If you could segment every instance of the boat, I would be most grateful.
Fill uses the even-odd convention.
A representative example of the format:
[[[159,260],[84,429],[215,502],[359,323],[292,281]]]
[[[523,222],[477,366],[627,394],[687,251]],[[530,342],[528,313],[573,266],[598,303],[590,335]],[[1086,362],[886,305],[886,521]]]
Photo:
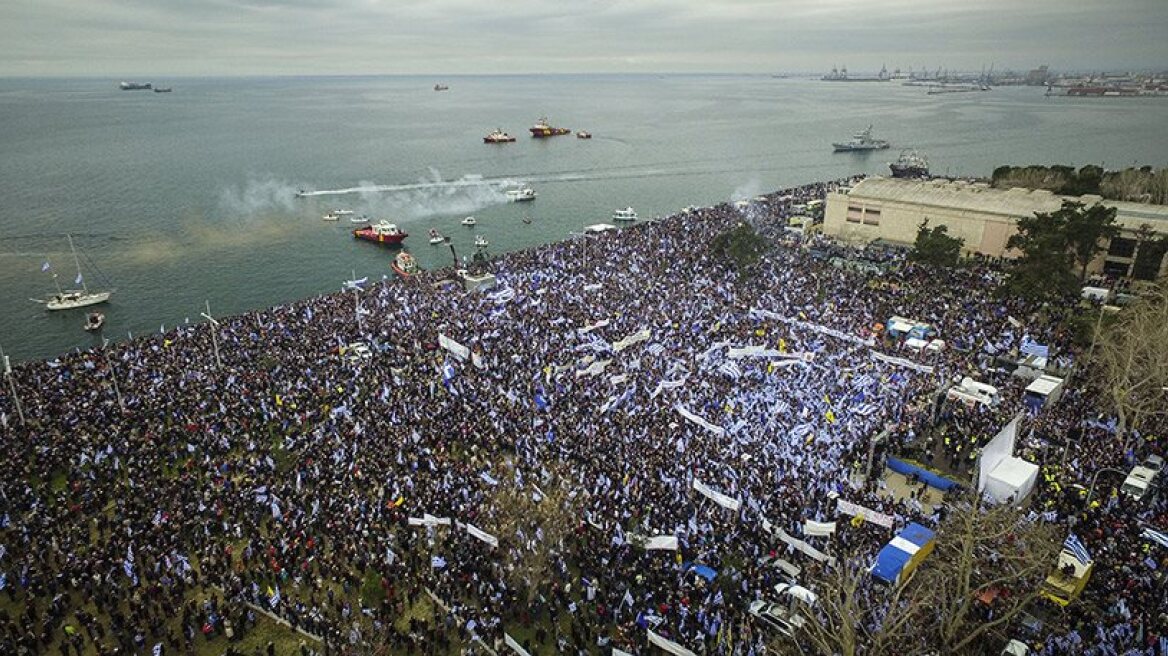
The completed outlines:
[[[394,245],[399,244],[409,235],[400,229],[397,225],[383,220],[375,224],[353,230],[353,237],[377,243]]]
[[[867,151],[871,150],[886,149],[890,147],[890,143],[886,140],[874,139],[871,134],[873,126],[869,125],[866,129],[852,136],[852,140],[848,142],[832,144],[835,152]]]
[[[160,87],[152,89],[156,93],[169,93],[173,90],[169,87]]]
[[[415,258],[407,252],[403,251],[397,254],[391,264],[391,268],[401,277],[406,278],[419,272],[419,267]]]
[[[97,331],[104,325],[105,315],[99,312],[91,312],[87,314],[85,325],[83,325],[84,330],[91,332]]]
[[[570,134],[571,130],[568,128],[554,127],[549,124],[547,117],[541,117],[529,130],[533,138],[543,138]]]
[[[636,221],[638,217],[634,209],[630,207],[627,207],[623,209],[618,209],[613,212],[612,219],[614,221]]]
[[[350,217],[350,223],[355,224],[366,224],[370,223],[369,217],[363,216],[354,216]]]
[[[897,161],[889,164],[893,178],[929,178],[929,166],[927,158],[915,150],[909,149],[901,151],[900,155]]]
[[[516,138],[498,128],[483,138],[484,143],[507,143],[516,141]]]
[[[529,225],[532,223],[532,218],[529,216],[525,216],[522,220],[523,223]]]
[[[64,290],[60,287],[57,274],[53,270],[52,275],[57,292],[46,299],[29,299],[35,302],[44,304],[47,310],[54,311],[72,309],[103,303],[108,301],[113,291],[90,291],[85,283],[76,250],[70,235],[66,234],[74,260],[77,273],[74,283],[82,285],[82,289]],[[50,271],[51,267],[47,261],[42,268],[43,271]]]
[[[440,244],[445,241],[445,237],[439,232],[435,229],[431,228],[429,232],[429,243],[433,245]]]
[[[505,192],[508,202],[517,202],[532,201],[536,199],[537,194],[532,188],[525,186],[513,189],[509,189]]]
[[[354,211],[350,210],[340,209],[334,209],[330,212],[338,217],[343,216],[350,216],[354,214]]]
[[[461,221],[462,226],[474,226],[478,223],[474,216],[468,216]]]
[[[329,212],[322,216],[322,220],[330,222],[334,222],[338,221],[339,217],[335,212]]]
[[[591,139],[592,135],[586,131],[578,131],[575,136],[579,139]]]
[[[436,84],[434,87],[434,91],[445,91],[449,90],[449,86],[448,85],[440,84]]]
[[[120,90],[124,91],[141,90],[148,90],[152,89],[152,83],[137,83],[122,81],[119,86]]]
[[[477,248],[485,248],[489,246],[489,241],[485,237],[481,235],[477,235],[474,240],[474,246]]]
[[[831,72],[821,78],[822,81],[843,82],[886,82],[892,79],[884,65],[877,76],[855,76],[849,75],[846,67],[839,69],[833,68]]]

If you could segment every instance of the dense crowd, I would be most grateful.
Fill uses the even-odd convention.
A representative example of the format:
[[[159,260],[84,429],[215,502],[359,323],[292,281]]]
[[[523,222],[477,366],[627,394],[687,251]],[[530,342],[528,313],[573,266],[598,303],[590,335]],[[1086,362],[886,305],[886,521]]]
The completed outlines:
[[[975,450],[1021,409],[1021,383],[994,368],[994,358],[1034,339],[1069,353],[1062,314],[983,293],[1000,275],[988,265],[941,271],[915,266],[894,253],[876,257],[888,271],[877,277],[832,265],[855,252],[784,230],[791,206],[822,198],[842,182],[787,189],[750,204],[697,209],[632,228],[510,253],[489,263],[499,286],[471,294],[442,281],[451,271],[430,272],[220,320],[16,368],[13,378],[28,424],[20,424],[7,389],[0,393],[0,439],[6,470],[0,481],[0,584],[10,603],[0,614],[0,649],[5,653],[185,653],[204,641],[243,635],[268,610],[310,635],[300,649],[355,651],[386,644],[392,653],[481,653],[510,635],[534,653],[638,653],[649,629],[702,654],[759,654],[773,637],[746,609],[751,601],[767,597],[784,572],[763,563],[777,554],[801,567],[811,588],[821,560],[791,547],[792,538],[822,553],[871,554],[910,520],[935,527],[941,514],[911,498],[898,502],[866,481],[884,455],[922,439],[973,439]],[[1165,495],[1138,506],[1109,492],[1090,504],[1071,492],[1104,467],[1122,467],[1163,446],[1147,431],[1129,451],[1111,439],[1088,390],[1073,390],[1064,402],[1030,420],[1034,453],[1071,451],[1065,465],[1047,466],[1034,505],[1075,529],[1100,562],[1084,603],[1074,611],[1073,633],[1039,637],[1043,654],[1154,654],[1165,629],[1165,551],[1138,538],[1142,526],[1165,526]],[[929,322],[950,344],[942,351],[908,355],[930,370],[874,360],[872,351],[898,351],[878,325],[894,314]],[[747,278],[707,248],[716,235],[745,220],[776,245]],[[1000,386],[1002,404],[981,410],[938,403],[937,390],[966,375]],[[893,516],[894,528],[848,525],[829,536],[804,535],[805,522],[834,522],[838,498]],[[441,603],[438,621],[401,620],[421,605]],[[643,549],[651,537],[676,537],[676,548]],[[877,447],[871,440],[887,428],[891,438]],[[213,357],[214,329],[222,364]]]

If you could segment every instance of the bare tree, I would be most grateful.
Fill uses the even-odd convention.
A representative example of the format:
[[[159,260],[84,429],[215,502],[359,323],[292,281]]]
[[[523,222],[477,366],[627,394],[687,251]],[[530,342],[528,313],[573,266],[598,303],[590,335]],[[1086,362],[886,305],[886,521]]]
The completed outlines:
[[[1135,303],[1124,309],[1118,321],[1104,334],[1096,336],[1097,346],[1096,381],[1109,400],[1118,420],[1118,434],[1122,437],[1128,430],[1139,429],[1147,420],[1168,416],[1168,339],[1168,282],[1162,280],[1147,289]]]

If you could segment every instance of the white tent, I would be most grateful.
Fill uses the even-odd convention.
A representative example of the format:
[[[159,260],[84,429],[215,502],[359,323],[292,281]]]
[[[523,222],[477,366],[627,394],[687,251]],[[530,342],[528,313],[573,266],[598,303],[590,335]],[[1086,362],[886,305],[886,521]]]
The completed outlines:
[[[1031,383],[1025,390],[1026,395],[1031,395],[1040,398],[1043,406],[1049,406],[1057,402],[1061,395],[1064,385],[1064,379],[1047,375],[1042,375]]]
[[[1009,457],[1004,459],[989,473],[984,482],[983,495],[995,502],[1000,503],[1012,498],[1013,502],[1021,501],[1030,493],[1035,484],[1039,470],[1039,466],[1019,458]]]

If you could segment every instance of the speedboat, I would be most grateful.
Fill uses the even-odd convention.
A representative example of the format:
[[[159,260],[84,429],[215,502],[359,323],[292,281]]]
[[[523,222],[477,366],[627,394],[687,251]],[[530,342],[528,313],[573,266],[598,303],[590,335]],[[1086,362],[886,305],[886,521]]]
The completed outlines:
[[[484,143],[507,143],[516,141],[516,138],[498,128],[484,137]]]
[[[407,252],[403,251],[397,254],[391,264],[391,268],[401,277],[406,278],[417,273],[420,270],[415,258]]]
[[[472,216],[468,216],[461,221],[462,226],[474,227],[477,223],[477,220]]]
[[[354,211],[350,210],[340,209],[334,209],[330,212],[338,217],[343,216],[349,216],[354,214]]]
[[[522,220],[523,223],[529,225],[532,223],[532,218],[529,216],[525,216]]]
[[[578,131],[575,136],[579,139],[591,139],[592,135],[586,131]]]
[[[509,202],[516,202],[533,201],[537,197],[537,193],[532,188],[525,186],[514,189],[510,189],[505,192],[507,198]]]
[[[353,234],[355,238],[366,240],[381,244],[388,244],[392,245],[399,244],[408,236],[408,233],[404,232],[395,224],[384,221],[378,223],[354,230]]]
[[[104,325],[105,315],[99,312],[92,312],[87,314],[86,321],[83,327],[85,331],[92,332],[97,331]]]
[[[485,237],[481,235],[477,235],[474,240],[474,246],[477,248],[485,248],[489,246],[489,241]]]
[[[350,223],[355,224],[366,224],[370,223],[369,217],[363,216],[354,216],[350,217]]]
[[[323,215],[322,220],[329,222],[338,222],[339,216],[334,212],[330,212]]]
[[[445,241],[445,237],[435,229],[431,228],[429,232],[429,243],[433,245],[441,244]]]
[[[636,221],[638,217],[634,209],[630,207],[627,207],[623,209],[618,209],[613,212],[612,219],[614,221]]]

